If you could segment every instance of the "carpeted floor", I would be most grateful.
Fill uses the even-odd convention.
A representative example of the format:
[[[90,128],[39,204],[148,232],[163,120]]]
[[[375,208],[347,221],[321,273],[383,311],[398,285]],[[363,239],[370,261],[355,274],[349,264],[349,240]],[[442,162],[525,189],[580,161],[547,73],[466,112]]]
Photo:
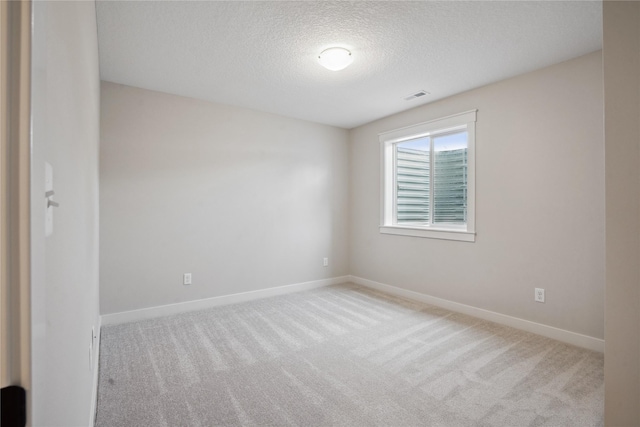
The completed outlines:
[[[96,426],[224,426],[229,425],[370,426],[603,426],[603,355],[521,331],[420,303],[404,300],[358,286],[347,284],[140,322],[102,327],[98,403]]]

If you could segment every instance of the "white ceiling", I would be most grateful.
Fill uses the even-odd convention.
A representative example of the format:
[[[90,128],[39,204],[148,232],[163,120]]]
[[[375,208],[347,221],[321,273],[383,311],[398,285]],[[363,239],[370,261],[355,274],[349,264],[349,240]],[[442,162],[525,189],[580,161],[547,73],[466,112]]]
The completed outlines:
[[[108,81],[264,111],[346,128],[352,128],[385,116],[477,87],[598,50],[602,43],[602,7],[600,1],[470,1],[384,1],[380,2],[270,1],[155,1],[97,1],[97,8],[101,78]],[[317,63],[317,54],[334,44],[352,50],[354,63],[344,71],[327,71]],[[408,102],[404,97],[423,89],[431,94]]]

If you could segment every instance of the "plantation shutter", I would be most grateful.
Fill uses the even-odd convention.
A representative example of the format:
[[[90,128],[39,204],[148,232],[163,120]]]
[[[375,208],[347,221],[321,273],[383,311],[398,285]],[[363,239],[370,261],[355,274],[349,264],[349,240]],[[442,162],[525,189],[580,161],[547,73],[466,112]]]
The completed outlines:
[[[442,223],[457,224],[465,224],[467,219],[467,148],[442,151],[436,151],[433,155],[433,174],[431,171],[430,152],[397,144],[396,149],[396,209],[397,223],[406,225],[413,224],[425,225]],[[433,218],[429,215],[433,209]],[[429,199],[433,193],[433,200]],[[434,179],[431,187],[431,179]]]
[[[397,223],[402,224],[409,224],[413,223],[428,224],[429,220],[430,200],[430,157],[428,151],[402,147],[396,144],[396,155],[397,213]]]
[[[466,223],[467,217],[467,149],[461,149],[445,151],[439,151],[435,153],[434,164],[434,208],[433,223],[447,223],[462,224]]]

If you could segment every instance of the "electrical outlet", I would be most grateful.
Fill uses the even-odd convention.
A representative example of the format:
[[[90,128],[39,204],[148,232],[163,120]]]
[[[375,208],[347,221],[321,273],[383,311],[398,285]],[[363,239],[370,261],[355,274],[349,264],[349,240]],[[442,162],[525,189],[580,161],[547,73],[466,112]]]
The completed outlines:
[[[538,302],[544,303],[545,301],[545,290],[541,288],[535,288],[535,301]]]
[[[190,273],[184,273],[183,278],[183,283],[184,285],[188,285],[192,284],[192,274]]]
[[[329,259],[326,257],[324,258],[323,259],[323,266],[326,267],[327,267],[329,263]]]

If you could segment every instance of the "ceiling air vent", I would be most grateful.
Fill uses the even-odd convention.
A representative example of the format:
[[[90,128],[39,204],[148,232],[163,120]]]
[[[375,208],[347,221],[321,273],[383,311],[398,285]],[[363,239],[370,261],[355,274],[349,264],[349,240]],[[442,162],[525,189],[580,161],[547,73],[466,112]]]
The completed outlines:
[[[429,94],[429,92],[424,91],[426,90],[422,90],[418,92],[405,97],[404,100],[408,101],[413,99],[425,96]]]

